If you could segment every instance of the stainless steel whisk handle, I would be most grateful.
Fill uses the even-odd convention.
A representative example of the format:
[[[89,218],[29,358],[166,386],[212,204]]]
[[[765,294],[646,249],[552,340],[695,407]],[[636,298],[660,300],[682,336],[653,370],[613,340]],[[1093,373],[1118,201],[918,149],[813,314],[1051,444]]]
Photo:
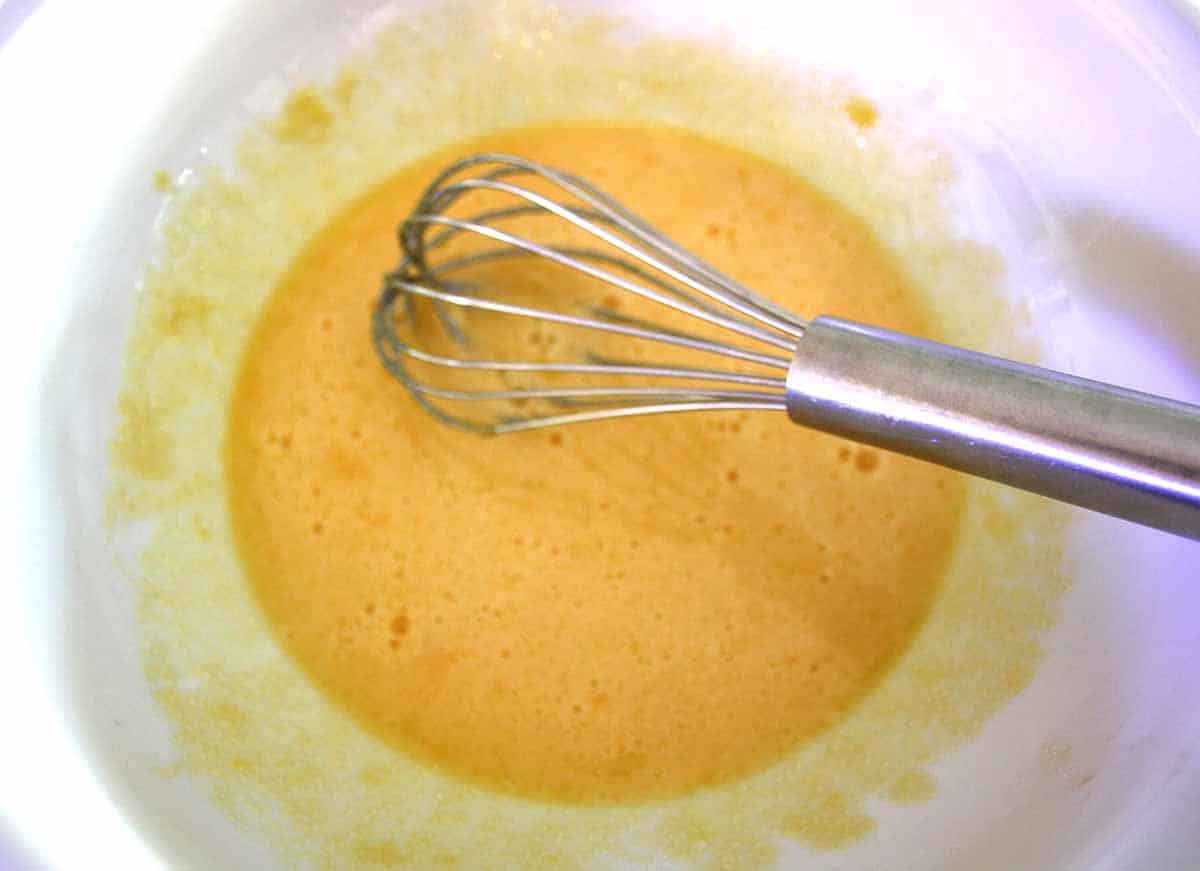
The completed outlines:
[[[793,422],[915,457],[1200,541],[1200,407],[1194,406],[834,318],[820,317],[810,322],[798,344],[787,378],[787,410]]]

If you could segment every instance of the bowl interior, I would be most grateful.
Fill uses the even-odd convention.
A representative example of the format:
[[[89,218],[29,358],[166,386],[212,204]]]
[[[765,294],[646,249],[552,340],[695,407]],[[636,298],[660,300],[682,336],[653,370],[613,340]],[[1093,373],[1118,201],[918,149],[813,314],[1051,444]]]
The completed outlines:
[[[196,782],[160,776],[173,757],[169,728],[151,698],[139,659],[128,553],[115,553],[103,525],[107,451],[131,299],[152,244],[161,200],[146,181],[161,167],[194,166],[227,158],[238,131],[297,84],[327,74],[342,56],[413,4],[225,1],[188,12],[135,4],[140,38],[130,40],[112,15],[47,6],[34,14],[2,60],[5,85],[41,74],[43,105],[79,107],[54,120],[23,104],[30,120],[15,148],[42,155],[10,201],[31,215],[26,249],[10,259],[11,286],[37,286],[33,324],[10,347],[37,376],[17,393],[23,449],[14,543],[21,581],[0,613],[0,632],[27,667],[12,681],[17,752],[0,794],[4,818],[31,855],[67,868],[97,855],[120,857],[128,868],[167,864],[264,868],[279,864],[260,843],[215,811]],[[1200,34],[1171,5],[1147,2],[1045,9],[1038,3],[848,3],[802,12],[779,3],[590,3],[667,33],[715,34],[799,70],[814,67],[849,74],[883,104],[898,100],[958,157],[957,206],[964,231],[1003,250],[1013,304],[1029,312],[1050,363],[1083,375],[1200,402],[1200,82]],[[848,849],[829,854],[787,853],[788,867],[931,869],[1183,867],[1200,855],[1193,810],[1200,799],[1200,672],[1189,666],[1200,652],[1200,546],[1080,512],[1073,523],[1068,568],[1075,582],[1045,643],[1047,655],[1033,682],[971,742],[938,763],[936,798],[909,808],[879,805],[877,833]],[[53,71],[41,47],[63,40],[83,77]],[[83,123],[87,143],[61,139]]]

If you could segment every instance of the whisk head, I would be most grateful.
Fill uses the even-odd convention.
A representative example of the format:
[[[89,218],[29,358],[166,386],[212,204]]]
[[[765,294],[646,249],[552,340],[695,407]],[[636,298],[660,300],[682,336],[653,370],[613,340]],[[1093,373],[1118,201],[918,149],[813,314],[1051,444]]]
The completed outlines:
[[[398,232],[403,262],[387,276],[373,314],[372,335],[381,362],[428,412],[447,423],[474,431],[496,433],[589,420],[690,410],[785,409],[785,376],[806,321],[749,290],[673,242],[602,191],[580,178],[515,156],[482,153],[453,163],[432,182]]]

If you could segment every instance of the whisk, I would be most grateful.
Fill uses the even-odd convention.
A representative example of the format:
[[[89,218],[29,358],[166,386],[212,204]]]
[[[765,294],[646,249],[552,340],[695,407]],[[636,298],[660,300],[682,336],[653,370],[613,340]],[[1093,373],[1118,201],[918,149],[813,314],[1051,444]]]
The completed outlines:
[[[583,421],[683,411],[747,409],[785,411],[795,423],[908,455],[1200,541],[1200,408],[833,317],[806,320],[739,284],[687,251],[586,180],[529,160],[503,154],[481,154],[459,160],[437,176],[399,230],[403,262],[387,277],[373,314],[372,337],[381,362],[426,410],[447,424],[483,433],[502,433]]]

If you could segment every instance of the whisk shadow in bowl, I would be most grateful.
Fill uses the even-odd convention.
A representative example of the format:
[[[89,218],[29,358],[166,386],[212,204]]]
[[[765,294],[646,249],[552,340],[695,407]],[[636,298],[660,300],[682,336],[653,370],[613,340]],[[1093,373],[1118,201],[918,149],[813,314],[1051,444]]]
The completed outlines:
[[[1175,391],[1176,398],[1195,402],[1200,396],[1200,347],[1194,327],[1200,323],[1200,258],[1179,243],[1135,220],[1093,203],[1080,203],[1052,207],[1070,242],[1069,262],[1065,266],[1067,277],[1085,288],[1087,301],[1142,339],[1138,349],[1139,360],[1143,351],[1172,376],[1170,384],[1145,368],[1114,367],[1114,376],[1144,387],[1153,383],[1161,392]]]

